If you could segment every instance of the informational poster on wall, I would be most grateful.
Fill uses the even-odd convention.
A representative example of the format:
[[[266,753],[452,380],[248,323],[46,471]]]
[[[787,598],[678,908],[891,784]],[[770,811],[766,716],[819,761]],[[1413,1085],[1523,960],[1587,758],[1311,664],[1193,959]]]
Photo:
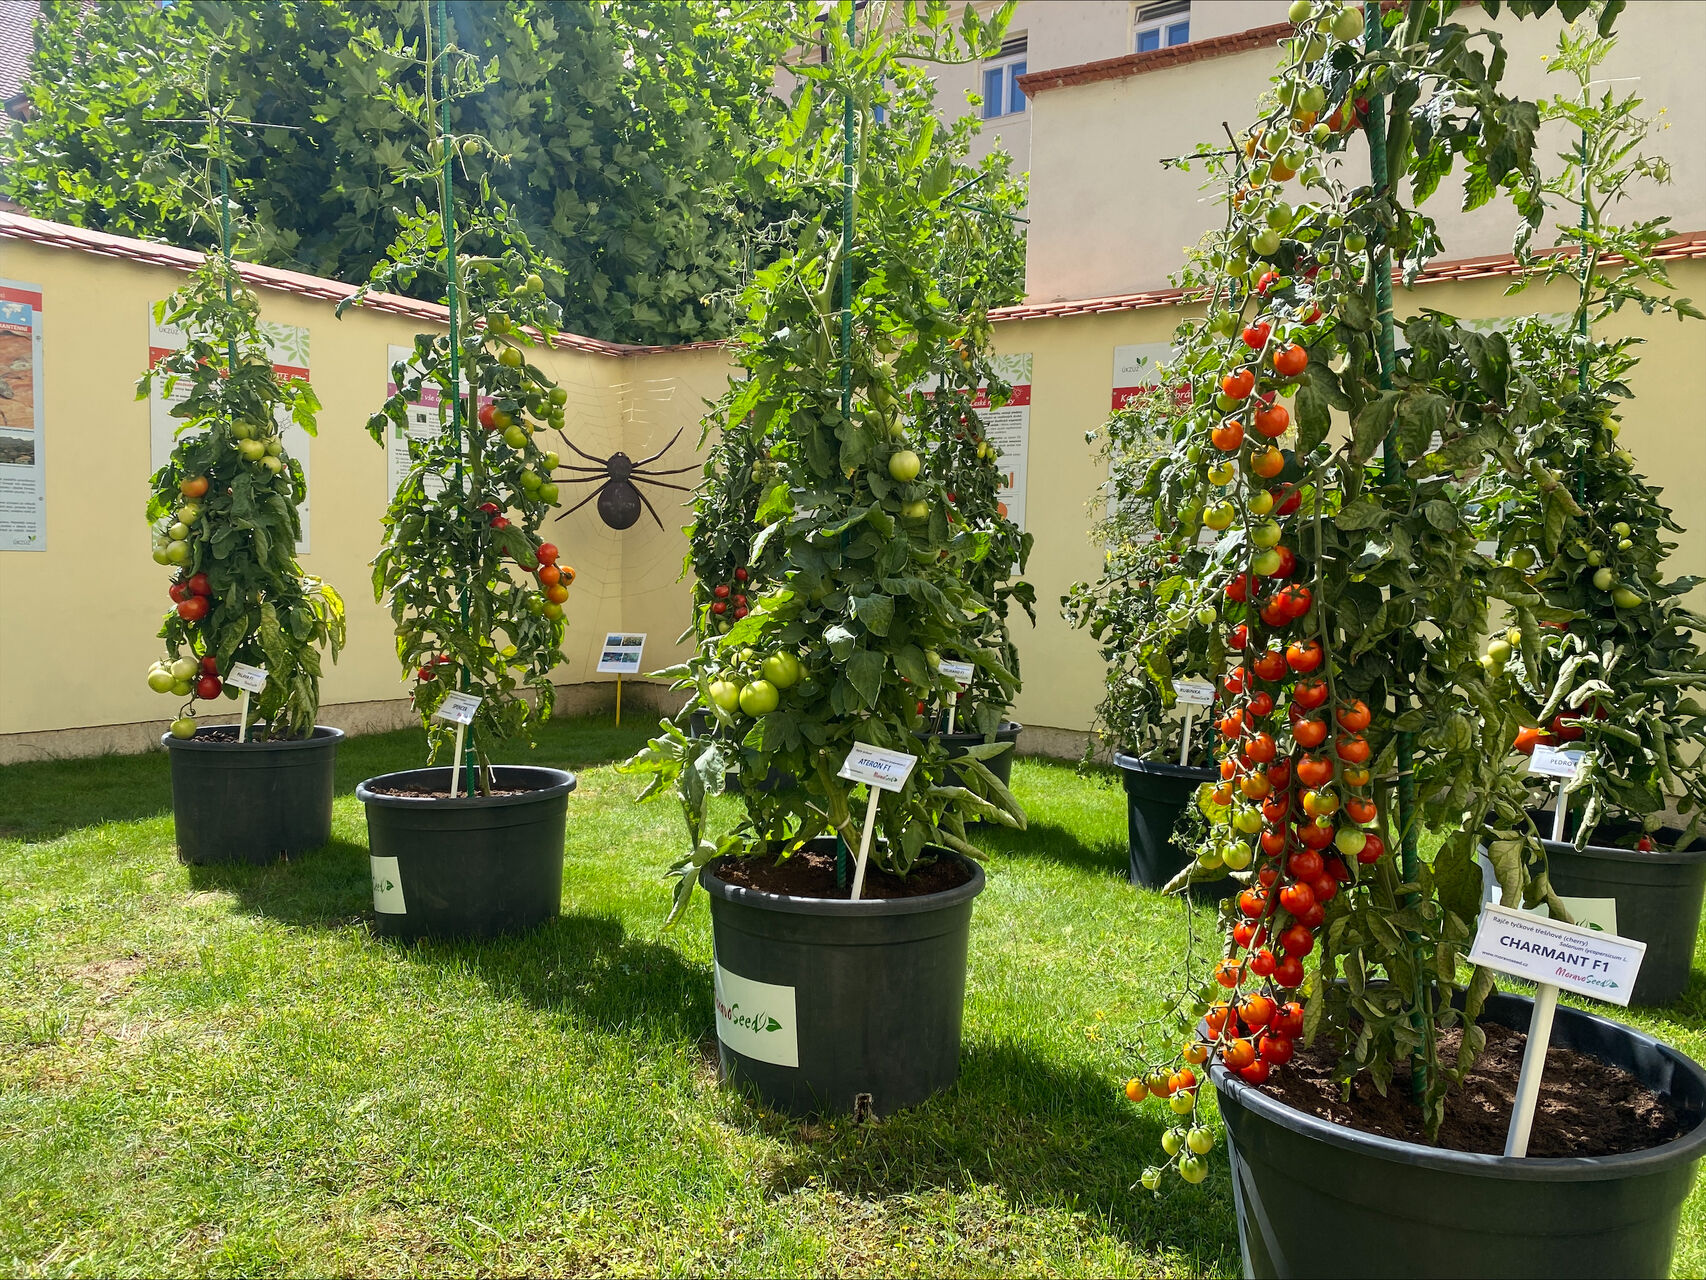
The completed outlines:
[[[1010,384],[1011,392],[1005,406],[990,409],[989,387],[980,387],[974,402],[982,417],[986,440],[996,452],[997,464],[1003,472],[1003,484],[997,495],[1004,514],[1022,530],[1025,526],[1028,455],[1031,420],[1032,354],[1000,354],[991,358],[997,375]]]
[[[260,326],[275,373],[281,379],[310,380],[309,329],[301,326],[264,322]],[[182,420],[171,415],[173,409],[188,395],[189,385],[181,381],[168,396],[161,380],[155,380],[150,397],[150,438],[151,474],[168,463]],[[311,437],[279,408],[276,419],[282,435],[283,449],[300,464],[308,492],[299,507],[302,533],[295,549],[299,555],[310,551]],[[155,321],[152,306],[149,312],[149,363],[151,367],[188,343],[178,326]]]
[[[1167,342],[1118,346],[1114,347],[1111,409],[1117,411],[1159,385],[1161,363],[1172,355],[1172,348]],[[1181,389],[1185,402],[1189,401],[1190,391],[1188,384]]]
[[[448,423],[450,408],[444,397],[443,389],[436,383],[424,383],[418,400],[409,405],[407,431],[392,422],[387,441],[387,500],[394,498],[411,466],[410,440],[428,441],[442,434]],[[414,348],[392,345],[388,349],[387,372],[387,399],[397,394],[399,387],[393,374],[398,363],[413,364]],[[435,473],[425,475],[424,483],[429,497],[436,497],[444,488],[445,478]],[[494,396],[483,395],[478,399],[481,406],[494,402]],[[467,384],[465,376],[461,381],[460,392],[466,396]]]
[[[44,413],[43,355],[43,294],[40,286],[0,278],[0,550],[46,551],[46,510],[45,467],[43,453]]]

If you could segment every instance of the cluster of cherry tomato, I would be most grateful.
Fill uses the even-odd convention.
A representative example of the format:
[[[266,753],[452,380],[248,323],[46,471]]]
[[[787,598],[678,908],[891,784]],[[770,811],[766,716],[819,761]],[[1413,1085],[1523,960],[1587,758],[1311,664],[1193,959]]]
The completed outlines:
[[[717,621],[737,621],[746,617],[749,611],[749,591],[755,587],[747,567],[736,567],[730,582],[715,584],[711,589],[710,611]]]
[[[169,588],[169,595],[180,618],[190,622],[198,622],[204,619],[210,611],[212,589],[207,575],[201,571],[176,580]]]

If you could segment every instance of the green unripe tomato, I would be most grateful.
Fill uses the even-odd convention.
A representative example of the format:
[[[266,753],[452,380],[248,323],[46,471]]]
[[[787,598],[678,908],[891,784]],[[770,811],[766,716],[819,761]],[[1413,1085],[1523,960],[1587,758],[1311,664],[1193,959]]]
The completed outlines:
[[[1282,529],[1276,522],[1269,520],[1253,529],[1250,535],[1252,543],[1260,548],[1271,548],[1277,545],[1282,535]]]
[[[1168,1100],[1170,1109],[1176,1114],[1181,1116],[1190,1114],[1195,1109],[1195,1099],[1193,1091],[1187,1090],[1173,1093]]]
[[[1230,842],[1221,849],[1221,860],[1227,868],[1233,871],[1240,871],[1249,867],[1253,859],[1253,851],[1250,845],[1239,842]]]
[[[1205,607],[1198,609],[1195,616],[1198,624],[1208,628],[1214,626],[1218,620],[1218,616],[1212,608]]]
[[[1344,857],[1354,857],[1361,853],[1367,842],[1367,835],[1361,830],[1351,825],[1340,828],[1334,836],[1334,845]]]
[[[1360,9],[1354,5],[1347,5],[1332,22],[1332,35],[1340,41],[1349,42],[1355,40],[1362,36],[1365,26],[1364,18]]]
[[[1525,571],[1533,566],[1536,558],[1534,552],[1528,547],[1519,547],[1512,552],[1510,561],[1511,565],[1521,571]]]
[[[1495,662],[1501,665],[1509,661],[1513,651],[1510,643],[1503,639],[1495,639],[1490,642],[1487,649],[1487,656]]]
[[[746,714],[754,717],[774,712],[779,705],[779,693],[776,687],[766,679],[759,679],[739,690],[739,708]]]
[[[561,619],[564,615],[564,611],[561,605],[553,602],[547,602],[541,611],[545,618],[549,620],[554,621]]]
[[[890,455],[888,461],[888,472],[891,479],[903,483],[910,482],[916,479],[921,469],[921,460],[918,454],[910,450],[899,450]]]
[[[1365,234],[1359,230],[1352,229],[1344,236],[1344,246],[1350,253],[1361,253],[1367,246],[1367,239]]]
[[[529,493],[536,492],[544,483],[538,474],[530,470],[523,470],[519,477],[519,482],[523,490]]]
[[[195,504],[185,504],[178,509],[175,515],[177,522],[192,527],[201,517],[201,508]],[[1625,527],[1624,536],[1628,533]]]
[[[560,463],[559,455],[556,452],[547,450],[542,454],[541,465],[545,468],[547,472],[554,471]]]
[[[793,687],[800,680],[802,673],[802,665],[794,654],[786,652],[779,652],[766,657],[761,668],[763,677],[778,689],[784,690]]]
[[[276,457],[282,457],[282,441],[276,436],[266,440],[264,447],[264,451],[267,456]]]
[[[1237,810],[1233,817],[1233,824],[1236,829],[1245,834],[1250,835],[1260,831],[1263,821],[1260,811],[1254,808],[1246,807]]]
[[[1586,562],[1591,566],[1597,566],[1603,564],[1604,558],[1603,554],[1599,549],[1594,549],[1589,551],[1586,557]]]
[[[1626,522],[1618,521],[1612,527],[1613,532],[1620,538],[1628,538],[1631,534],[1632,530],[1630,525]]]
[[[1631,539],[1626,537],[1619,539],[1617,546],[1619,550],[1624,551],[1632,550],[1633,544]]]
[[[529,294],[541,294],[544,290],[544,280],[536,273],[529,273],[524,283],[524,287]]]
[[[922,499],[901,503],[901,513],[904,518],[916,520],[927,518],[930,513],[930,506],[928,502]]]
[[[1168,1156],[1177,1156],[1183,1147],[1185,1135],[1183,1131],[1177,1128],[1171,1128],[1164,1132],[1161,1142],[1162,1147]]]
[[[1620,586],[1612,590],[1612,599],[1617,608],[1624,609],[1633,609],[1642,603],[1642,597],[1628,587]]]
[[[170,728],[171,735],[176,739],[183,740],[192,738],[196,731],[196,722],[193,717],[181,717],[172,722]]]
[[[190,550],[186,541],[175,539],[168,543],[164,553],[169,563],[180,565],[187,563],[190,558]]]
[[[283,468],[282,460],[278,457],[274,456],[265,456],[260,460],[268,472],[273,475],[279,474]]]
[[[1215,1137],[1212,1131],[1199,1125],[1188,1130],[1186,1137],[1186,1145],[1191,1152],[1197,1155],[1204,1155],[1213,1149],[1215,1142]]]
[[[148,673],[147,682],[150,688],[157,693],[168,693],[175,682],[171,672],[161,666],[157,665]]]
[[[195,658],[181,657],[172,662],[169,669],[171,674],[175,680],[186,681],[193,680],[199,671],[199,666]]]
[[[507,445],[516,450],[524,448],[529,438],[527,433],[521,426],[512,424],[503,433],[502,438]]]
[[[1199,1157],[1195,1155],[1186,1155],[1181,1158],[1179,1165],[1179,1175],[1186,1182],[1194,1185],[1202,1182],[1206,1179],[1208,1172],[1208,1165]]]
[[[1592,579],[1594,587],[1601,591],[1610,591],[1616,583],[1615,574],[1607,567],[1602,567],[1595,571]]]
[[[1332,136],[1331,127],[1324,123],[1318,123],[1312,127],[1310,135],[1312,142],[1317,145],[1324,145]]]
[[[516,369],[521,367],[524,362],[524,355],[518,347],[506,346],[500,354],[499,361],[505,368]]]
[[[1202,519],[1204,524],[1217,531],[1223,530],[1229,527],[1236,514],[1235,508],[1230,502],[1222,501],[1209,507],[1204,511]]]
[[[188,697],[192,691],[193,685],[189,679],[174,681],[170,691],[174,696],[181,697]]]
[[[1313,6],[1310,0],[1293,0],[1288,10],[1288,21],[1295,26],[1300,26],[1308,22],[1313,13]]]
[[[1317,84],[1311,84],[1302,94],[1300,105],[1305,111],[1318,113],[1325,107],[1327,98],[1326,91],[1323,87]]]
[[[553,483],[546,482],[541,484],[538,490],[538,496],[539,500],[546,503],[553,504],[557,502],[559,493],[558,486]]]
[[[708,692],[714,704],[722,711],[732,714],[738,709],[740,700],[740,686],[728,680],[719,680],[711,683]]]
[[[1291,224],[1295,216],[1293,208],[1282,200],[1267,210],[1265,218],[1268,227],[1274,229],[1282,231]]]
[[[1163,1169],[1153,1166],[1149,1166],[1144,1169],[1140,1177],[1141,1184],[1145,1189],[1153,1192],[1158,1190],[1162,1182],[1163,1176]]]
[[[165,565],[171,563],[166,548],[163,544],[155,547],[152,553],[152,557],[155,563]]]
[[[167,538],[172,542],[180,542],[187,539],[189,531],[188,525],[180,521],[170,525],[167,531]]]
[[[1252,246],[1257,253],[1264,256],[1269,256],[1278,252],[1282,242],[1282,238],[1280,232],[1271,227],[1266,227],[1253,238]]]
[[[552,387],[548,394],[549,401],[553,406],[560,407],[565,406],[568,399],[566,389],[559,387]]]

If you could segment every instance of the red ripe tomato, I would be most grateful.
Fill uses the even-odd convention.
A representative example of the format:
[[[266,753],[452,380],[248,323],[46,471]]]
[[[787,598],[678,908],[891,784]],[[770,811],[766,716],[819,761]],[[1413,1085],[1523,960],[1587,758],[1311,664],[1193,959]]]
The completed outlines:
[[[1282,1066],[1292,1058],[1294,1051],[1294,1045],[1291,1039],[1274,1036],[1263,1036],[1259,1050],[1259,1060],[1265,1065]]]
[[[1318,787],[1330,781],[1333,775],[1333,768],[1330,762],[1318,756],[1309,756],[1298,762],[1296,768],[1298,780],[1305,785],[1311,787]]]
[[[1273,355],[1273,364],[1276,372],[1287,378],[1295,377],[1302,373],[1308,364],[1308,354],[1304,348],[1296,344],[1290,344],[1275,351]]]
[[[1312,750],[1322,745],[1327,738],[1327,728],[1324,721],[1306,718],[1293,723],[1292,732],[1294,741],[1303,748]]]
[[[1340,759],[1353,764],[1362,764],[1370,758],[1371,750],[1367,741],[1359,734],[1339,735],[1336,741],[1336,753]]]
[[[1221,777],[1229,781],[1235,777],[1237,765],[1233,758],[1229,756],[1222,759],[1219,766]]]
[[[1259,889],[1247,889],[1241,891],[1238,896],[1238,907],[1241,914],[1250,919],[1258,918],[1264,913],[1266,902],[1266,893]]]
[[[194,622],[205,618],[210,608],[208,597],[192,595],[181,600],[177,605],[177,611],[180,617],[188,621]]]
[[[1298,880],[1311,881],[1322,874],[1324,868],[1323,859],[1318,852],[1305,849],[1294,853],[1287,864],[1287,871]]]
[[[734,572],[734,576],[738,582],[746,582],[749,577],[749,571],[744,567],[737,567]]]
[[[207,575],[201,571],[189,577],[185,584],[191,593],[201,596],[211,596],[211,587]]]
[[[1296,956],[1285,955],[1277,961],[1273,978],[1274,982],[1282,988],[1293,989],[1301,985],[1304,975],[1302,963]]]
[[[1275,868],[1270,866],[1264,866],[1258,871],[1257,880],[1265,888],[1271,888],[1277,878],[1277,872]]]
[[[1324,658],[1324,651],[1319,641],[1313,639],[1294,641],[1288,646],[1286,653],[1287,662],[1293,671],[1302,674],[1307,674],[1319,668]]]
[[[1288,410],[1282,405],[1276,404],[1258,411],[1254,420],[1257,431],[1271,440],[1284,435],[1289,428],[1290,419]]]
[[[1276,519],[1293,514],[1300,508],[1301,494],[1297,486],[1292,484],[1284,484],[1275,492],[1277,503],[1271,514]]]
[[[1270,1064],[1264,1061],[1258,1060],[1242,1068],[1238,1072],[1241,1078],[1252,1085],[1259,1085],[1266,1082],[1271,1073]]]
[[[555,564],[559,556],[559,551],[553,544],[545,543],[540,546],[535,554],[540,564],[549,565]]]
[[[1287,788],[1291,779],[1291,768],[1288,760],[1279,760],[1267,770],[1270,781],[1277,790]]]
[[[1266,1026],[1277,1010],[1275,1003],[1267,996],[1257,993],[1252,993],[1244,996],[1236,1002],[1236,1010],[1243,1025],[1252,1030]]]
[[[1237,738],[1241,734],[1243,727],[1243,718],[1241,709],[1235,708],[1219,721],[1219,730],[1225,738]]]
[[[558,585],[562,575],[554,565],[543,564],[538,571],[537,577],[542,586]]]
[[[1229,989],[1237,987],[1242,979],[1242,966],[1236,961],[1230,958],[1225,958],[1218,963],[1214,972],[1214,978],[1217,983]]]
[[[420,681],[430,681],[436,678],[436,674],[433,668],[429,666],[423,666],[418,669],[417,675]]]
[[[743,606],[739,606],[734,611],[734,616],[736,620],[741,619],[748,615],[749,610]]]
[[[1279,937],[1280,944],[1288,957],[1301,957],[1310,953],[1314,945],[1314,935],[1309,928],[1299,923],[1288,927]]]
[[[1283,653],[1277,649],[1269,649],[1259,656],[1252,665],[1257,676],[1266,681],[1276,682],[1285,678],[1288,670]]]
[[[1340,887],[1338,881],[1331,875],[1324,873],[1311,879],[1310,884],[1318,905],[1324,904],[1336,897]]]
[[[1299,922],[1312,930],[1318,929],[1325,920],[1325,908],[1320,902],[1316,902],[1298,916]]]
[[[726,584],[717,584],[713,589],[713,595],[716,599],[725,600],[731,595],[731,588]]]
[[[1297,564],[1296,556],[1292,549],[1283,545],[1279,545],[1275,549],[1280,558],[1280,564],[1269,576],[1276,578],[1287,578],[1295,571]]]
[[[186,583],[174,583],[169,588],[169,597],[175,603],[181,602],[191,597],[192,593]]]
[[[1303,1034],[1304,1024],[1304,1007],[1300,1002],[1290,1001],[1280,1005],[1268,1028],[1269,1035],[1291,1039],[1299,1038]]]
[[[720,615],[725,613],[728,607],[725,601],[718,600],[711,605],[711,609],[714,614]]]
[[[1279,475],[1285,467],[1285,455],[1279,448],[1271,446],[1263,450],[1253,452],[1250,461],[1250,469],[1261,478],[1271,479]]]
[[[1247,1038],[1240,1037],[1232,1040],[1225,1045],[1222,1051],[1222,1060],[1229,1069],[1241,1070],[1256,1061],[1256,1052],[1254,1044]]]
[[[1253,350],[1259,350],[1265,345],[1271,332],[1271,325],[1266,322],[1259,322],[1251,324],[1244,329],[1241,336],[1246,346]]]
[[[1272,713],[1275,706],[1273,696],[1265,691],[1258,691],[1250,696],[1248,703],[1248,709],[1251,714],[1260,717],[1266,717]]]
[[[1537,745],[1541,744],[1544,736],[1543,731],[1537,727],[1522,727],[1518,732],[1514,741],[1514,749],[1517,753],[1527,756],[1531,755]]]
[[[1271,790],[1271,785],[1268,781],[1265,773],[1257,772],[1248,775],[1241,780],[1240,788],[1246,798],[1259,801],[1268,795]]]
[[[1275,969],[1276,963],[1275,957],[1268,948],[1262,947],[1254,952],[1249,959],[1249,966],[1252,972],[1260,977],[1268,977],[1272,975]]]
[[[1244,427],[1240,421],[1233,419],[1225,422],[1211,431],[1211,439],[1216,448],[1224,452],[1233,452],[1241,447],[1244,437]]]
[[[1259,732],[1251,739],[1246,749],[1246,753],[1249,759],[1257,763],[1267,763],[1273,759],[1277,750],[1277,746],[1273,737],[1265,732]]]
[[[1360,700],[1355,700],[1349,704],[1339,707],[1336,713],[1336,717],[1341,727],[1352,732],[1360,732],[1367,729],[1371,720],[1371,713],[1366,704]]]
[[[1314,894],[1307,883],[1295,882],[1282,888],[1280,892],[1280,901],[1285,910],[1294,916],[1301,916],[1315,905]]]
[[[1249,575],[1245,573],[1240,573],[1229,582],[1225,589],[1225,593],[1228,599],[1237,602],[1243,602],[1247,600],[1249,581]]]
[[[1367,824],[1373,822],[1378,815],[1378,808],[1375,802],[1365,797],[1352,797],[1345,802],[1345,814],[1354,822],[1360,824]]]
[[[1294,583],[1283,588],[1277,597],[1283,604],[1289,619],[1294,621],[1304,616],[1310,609],[1312,602],[1312,592],[1308,586]]]
[[[1367,832],[1365,844],[1362,849],[1357,855],[1357,862],[1369,864],[1376,862],[1385,852],[1385,846],[1382,838],[1376,832]]]
[[[480,426],[488,430],[496,430],[495,418],[496,408],[495,404],[487,403],[480,406],[477,416]]]
[[[748,598],[745,594],[737,593],[734,598],[735,604],[742,606],[748,605]]]
[[[1574,741],[1582,738],[1584,732],[1578,722],[1580,717],[1561,713],[1554,716],[1550,724],[1551,735],[1560,742]]]
[[[479,505],[478,510],[484,514],[491,515],[497,514],[501,509],[498,505],[492,502],[486,502]]]
[[[1259,295],[1264,296],[1280,278],[1279,272],[1272,270],[1268,270],[1259,278],[1256,287]]]
[[[1229,399],[1240,400],[1245,399],[1254,388],[1254,372],[1246,367],[1227,375],[1222,382],[1222,391]]]
[[[201,674],[214,675],[219,675],[217,656],[210,654],[202,656],[200,663]]]
[[[1243,650],[1247,646],[1249,633],[1248,628],[1245,624],[1238,624],[1228,634],[1226,640],[1227,649],[1234,652]]]
[[[1297,839],[1304,847],[1318,851],[1325,849],[1333,841],[1333,830],[1329,827],[1323,827],[1311,821],[1300,826],[1297,830]]]
[[[1324,704],[1329,694],[1329,687],[1323,679],[1311,678],[1297,682],[1292,691],[1292,700],[1293,704],[1306,710],[1312,710]]]
[[[1235,693],[1242,691],[1244,687],[1246,673],[1243,664],[1238,664],[1232,669],[1223,680],[1223,686],[1228,692]]]
[[[492,518],[490,522],[490,527],[495,530],[501,531],[510,527],[511,523],[507,516],[499,515]]]
[[[1254,938],[1254,926],[1247,921],[1240,921],[1233,926],[1232,934],[1233,940],[1237,947],[1244,949],[1249,948]]]
[[[1193,1088],[1198,1084],[1195,1072],[1186,1067],[1170,1074],[1169,1081],[1171,1091],[1176,1093]]]
[[[1277,858],[1283,854],[1287,843],[1285,833],[1276,826],[1264,830],[1261,834],[1260,842],[1263,852],[1269,856]],[[1265,818],[1270,822],[1277,824],[1284,821],[1288,805],[1265,805],[1263,810]],[[1268,817],[1269,808],[1275,808],[1279,810],[1277,817]]]
[[[212,700],[219,696],[223,688],[222,683],[217,676],[204,674],[197,679],[195,686],[195,697],[204,700]]]
[[[1277,594],[1271,598],[1261,607],[1260,616],[1264,623],[1270,627],[1277,628],[1287,625],[1291,620],[1281,597]]]

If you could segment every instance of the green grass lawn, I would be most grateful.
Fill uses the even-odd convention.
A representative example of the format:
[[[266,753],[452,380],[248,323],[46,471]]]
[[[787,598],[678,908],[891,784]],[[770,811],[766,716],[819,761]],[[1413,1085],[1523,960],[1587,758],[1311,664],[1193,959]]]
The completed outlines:
[[[800,1124],[765,1112],[716,1084],[707,911],[702,899],[676,930],[660,932],[670,888],[662,873],[684,832],[674,805],[632,805],[640,785],[608,767],[641,744],[644,732],[570,719],[549,724],[531,760],[575,769],[563,918],[529,936],[478,944],[395,944],[373,937],[359,778],[422,761],[418,732],[348,740],[341,751],[333,844],[288,864],[264,869],[190,869],[175,861],[166,760],[160,755],[0,768],[0,1273],[68,1275],[438,1273],[1235,1275],[1236,1234],[1224,1164],[1199,1188],[1175,1184],[1159,1199],[1132,1186],[1157,1149],[1163,1113],[1123,1102],[1123,1030],[1156,1011],[1155,991],[1185,933],[1180,905],[1124,884],[1124,799],[1112,777],[1024,759],[1013,775],[1031,830],[989,835],[989,882],[975,915],[961,1083],[928,1105],[876,1124]],[[1629,1019],[1706,1058],[1706,980],[1699,975],[1681,1007]],[[1706,1270],[1706,1194],[1697,1191],[1688,1209],[1677,1274]]]

